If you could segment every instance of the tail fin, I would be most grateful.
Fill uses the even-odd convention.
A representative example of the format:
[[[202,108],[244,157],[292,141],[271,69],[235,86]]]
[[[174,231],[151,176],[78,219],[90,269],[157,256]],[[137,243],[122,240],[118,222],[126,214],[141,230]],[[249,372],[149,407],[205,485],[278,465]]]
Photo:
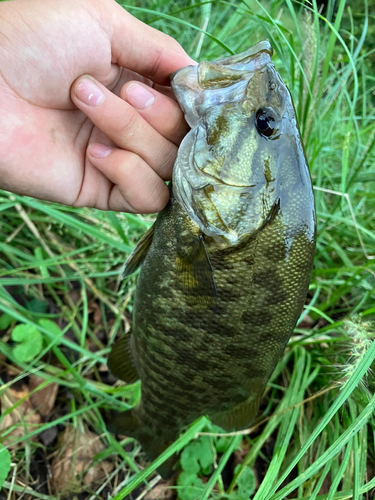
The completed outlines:
[[[143,424],[137,414],[136,408],[117,415],[116,415],[111,423],[107,426],[109,431],[115,434],[121,434],[132,437],[138,440],[147,456],[148,460],[153,461],[164,451],[171,445],[178,436],[172,436],[168,435],[168,439],[163,438],[163,436],[158,433],[150,426]],[[178,459],[178,455],[174,454],[157,469],[163,479],[167,479],[174,474],[174,467]]]

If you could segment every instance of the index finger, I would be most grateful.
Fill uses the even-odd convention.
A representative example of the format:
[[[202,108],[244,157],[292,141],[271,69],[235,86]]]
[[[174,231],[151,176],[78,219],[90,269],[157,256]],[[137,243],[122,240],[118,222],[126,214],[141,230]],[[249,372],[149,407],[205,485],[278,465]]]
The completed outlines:
[[[136,109],[141,116],[160,134],[169,141],[178,146],[190,129],[185,120],[182,110],[176,101],[148,86],[139,82],[131,81],[122,86],[120,96]]]
[[[112,54],[112,63],[132,70],[162,85],[168,85],[170,75],[178,69],[195,63],[186,53],[175,39],[143,23],[131,15],[119,5],[114,3],[112,9],[106,9],[106,28],[111,40]]]

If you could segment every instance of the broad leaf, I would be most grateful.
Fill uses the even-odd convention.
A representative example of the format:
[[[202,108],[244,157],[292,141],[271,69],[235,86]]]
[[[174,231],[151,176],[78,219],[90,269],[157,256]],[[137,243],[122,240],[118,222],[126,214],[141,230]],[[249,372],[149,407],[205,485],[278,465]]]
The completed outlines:
[[[11,456],[8,450],[1,444],[0,445],[0,488],[2,487],[9,473],[11,466]]]
[[[41,351],[43,346],[42,337],[41,333],[32,325],[26,324],[22,324],[16,326],[13,330],[11,335],[11,339],[16,342],[21,343],[13,348],[13,355],[17,362],[21,363],[28,362],[34,359]]]

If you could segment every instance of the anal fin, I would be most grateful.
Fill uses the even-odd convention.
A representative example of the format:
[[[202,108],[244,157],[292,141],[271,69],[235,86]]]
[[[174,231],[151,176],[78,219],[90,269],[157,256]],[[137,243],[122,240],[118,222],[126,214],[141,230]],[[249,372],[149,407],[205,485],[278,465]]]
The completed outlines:
[[[137,431],[140,427],[140,423],[133,409],[117,414],[107,425],[108,430],[112,433],[117,434],[121,434],[126,436],[133,437],[137,440]]]
[[[134,347],[132,349],[133,341],[133,335],[129,332],[115,342],[109,355],[108,360],[108,368],[114,376],[130,384],[135,382],[140,379],[136,367]]]
[[[253,394],[248,399],[237,405],[232,409],[209,416],[212,423],[220,427],[229,432],[245,429],[251,424],[259,408],[260,399]]]

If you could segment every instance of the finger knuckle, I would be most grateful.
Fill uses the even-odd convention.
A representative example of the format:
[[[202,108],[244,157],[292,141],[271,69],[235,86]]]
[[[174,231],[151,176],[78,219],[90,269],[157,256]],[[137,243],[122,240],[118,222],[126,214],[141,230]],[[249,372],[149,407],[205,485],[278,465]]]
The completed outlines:
[[[121,124],[118,128],[118,133],[121,138],[125,140],[130,139],[133,135],[141,132],[142,123],[139,119],[138,113],[130,107],[129,107],[124,115],[123,115]]]
[[[147,203],[148,209],[148,213],[156,213],[164,209],[167,203],[169,198],[169,194],[167,189],[160,188],[154,191],[144,202],[144,207]]]
[[[177,154],[177,149],[176,145],[171,147],[167,147],[163,155],[162,154],[162,159],[158,169],[162,176],[165,180],[169,180],[171,176],[173,166],[175,162]]]
[[[163,44],[155,50],[154,61],[151,70],[151,76],[158,74],[159,68],[163,66],[166,60],[169,60],[171,52],[181,53],[183,51],[179,43],[175,39],[168,35],[163,34]]]

